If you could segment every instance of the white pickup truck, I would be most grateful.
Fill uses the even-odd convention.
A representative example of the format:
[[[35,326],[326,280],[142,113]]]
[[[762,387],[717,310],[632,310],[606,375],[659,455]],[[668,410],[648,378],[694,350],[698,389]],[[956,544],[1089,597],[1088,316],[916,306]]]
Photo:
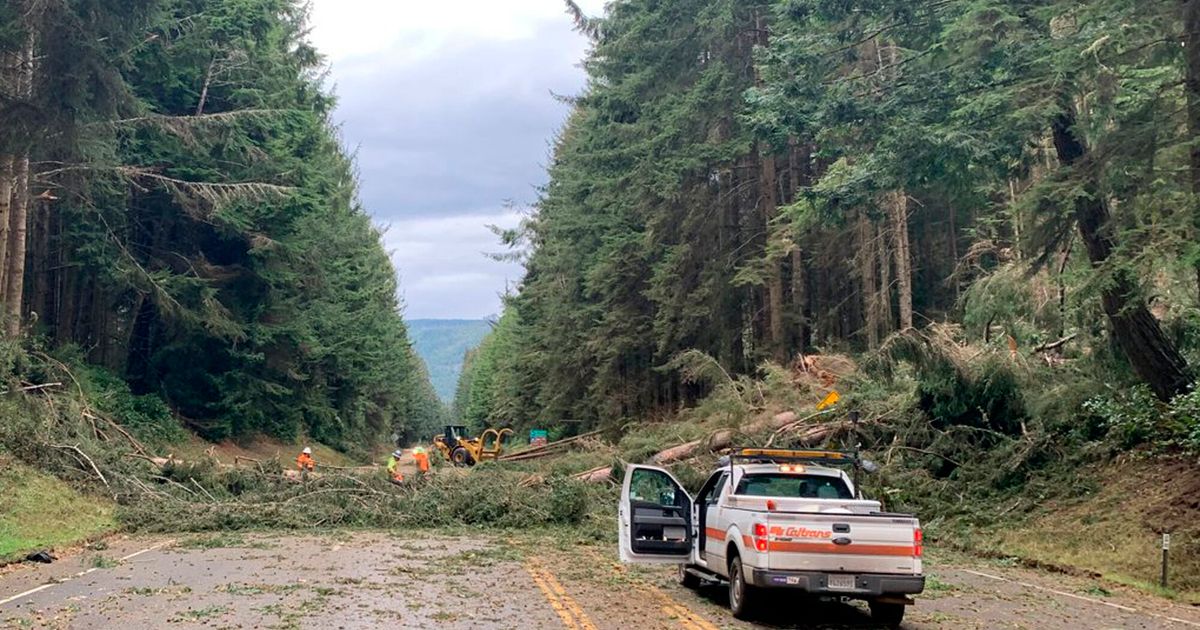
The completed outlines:
[[[866,600],[876,622],[898,627],[912,595],[923,591],[922,534],[918,520],[910,515],[883,512],[879,501],[863,500],[852,479],[838,464],[861,465],[855,454],[835,451],[799,451],[776,449],[738,449],[711,475],[694,499],[666,469],[631,464],[626,471],[618,517],[621,560],[632,563],[678,563],[680,582],[693,588],[703,581],[728,581],[731,610],[737,618],[751,617],[764,589],[790,589],[815,596]]]

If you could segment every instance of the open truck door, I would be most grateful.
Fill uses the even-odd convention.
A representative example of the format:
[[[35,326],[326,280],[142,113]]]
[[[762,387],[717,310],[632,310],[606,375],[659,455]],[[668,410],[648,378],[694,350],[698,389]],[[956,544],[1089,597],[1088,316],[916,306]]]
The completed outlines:
[[[666,470],[650,466],[630,465],[626,470],[619,507],[618,523],[621,561],[636,563],[689,563],[693,548],[693,500],[680,483]]]

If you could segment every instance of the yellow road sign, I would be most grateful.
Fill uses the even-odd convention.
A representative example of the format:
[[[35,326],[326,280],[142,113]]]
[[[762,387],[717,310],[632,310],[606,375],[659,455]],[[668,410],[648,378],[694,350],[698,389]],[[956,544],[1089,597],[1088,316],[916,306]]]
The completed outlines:
[[[840,394],[835,390],[829,393],[822,401],[817,404],[816,410],[821,411],[832,406],[840,400]]]

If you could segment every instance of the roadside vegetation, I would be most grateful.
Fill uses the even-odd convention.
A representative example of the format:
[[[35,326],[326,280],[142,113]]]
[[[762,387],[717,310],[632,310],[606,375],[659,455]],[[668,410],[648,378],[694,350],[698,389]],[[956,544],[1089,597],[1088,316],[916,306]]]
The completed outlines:
[[[114,515],[115,505],[111,500],[95,493],[82,493],[60,479],[10,458],[0,456],[0,563],[21,559],[31,550],[59,548],[111,533],[120,527]]]

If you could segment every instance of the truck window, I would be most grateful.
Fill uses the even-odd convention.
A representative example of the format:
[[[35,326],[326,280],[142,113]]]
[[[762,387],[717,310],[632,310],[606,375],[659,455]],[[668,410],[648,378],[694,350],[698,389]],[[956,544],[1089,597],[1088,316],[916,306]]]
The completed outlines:
[[[759,473],[742,476],[734,494],[749,496],[784,497],[849,500],[853,497],[847,485],[840,477],[779,473]]]
[[[709,505],[716,504],[728,481],[728,472],[721,472],[716,474],[706,483],[697,500],[704,504]]]
[[[654,470],[638,469],[632,473],[630,488],[630,498],[636,501],[646,502],[663,506],[673,506],[682,505],[680,497],[676,496],[676,488],[669,478],[663,473]]]
[[[710,498],[710,503],[717,503],[728,482],[728,473],[722,473],[721,477],[717,483],[715,488]]]

